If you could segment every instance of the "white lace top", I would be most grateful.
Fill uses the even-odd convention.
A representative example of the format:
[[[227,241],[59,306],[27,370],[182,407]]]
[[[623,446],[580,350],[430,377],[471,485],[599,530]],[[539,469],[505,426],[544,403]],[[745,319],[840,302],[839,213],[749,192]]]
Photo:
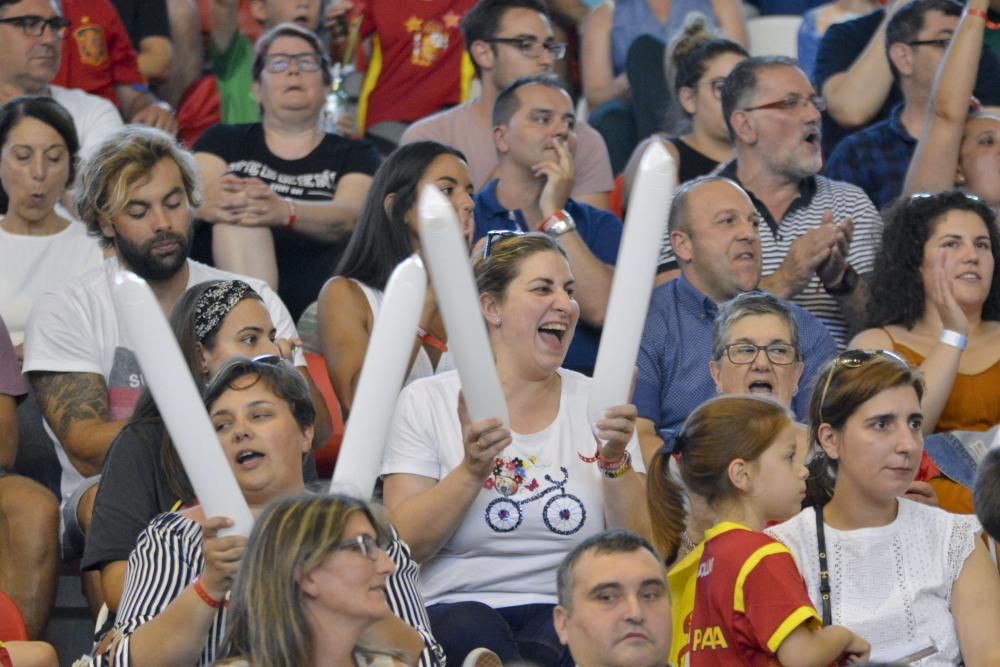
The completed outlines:
[[[950,607],[952,588],[973,549],[980,526],[975,516],[954,514],[901,498],[896,519],[888,526],[845,531],[825,527],[831,588],[832,623],[845,626],[872,643],[871,661],[891,661],[912,653],[933,641],[939,652],[913,664],[924,666],[954,665],[960,662],[958,638]],[[817,610],[822,611],[819,589],[819,567],[815,513],[810,507],[789,521],[764,531],[785,544],[793,554],[806,583],[812,601]]]

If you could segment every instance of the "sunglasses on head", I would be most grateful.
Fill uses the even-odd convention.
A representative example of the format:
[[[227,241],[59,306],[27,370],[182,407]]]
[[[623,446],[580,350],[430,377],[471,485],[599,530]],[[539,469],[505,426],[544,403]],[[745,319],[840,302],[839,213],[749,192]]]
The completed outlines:
[[[849,350],[838,355],[832,364],[826,378],[821,396],[819,407],[819,422],[824,423],[823,410],[832,379],[837,369],[841,367],[852,368],[861,368],[879,357],[908,369],[910,368],[909,364],[900,356],[890,351],[882,350]]]
[[[489,257],[494,244],[495,243],[503,239],[522,235],[523,232],[512,230],[489,230],[485,236],[486,240],[483,249],[483,259]]]

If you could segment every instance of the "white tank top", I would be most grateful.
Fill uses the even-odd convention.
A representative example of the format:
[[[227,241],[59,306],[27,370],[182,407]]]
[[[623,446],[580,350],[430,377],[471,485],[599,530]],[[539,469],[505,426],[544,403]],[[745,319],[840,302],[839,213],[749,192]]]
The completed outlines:
[[[421,345],[408,375],[403,382],[405,386],[417,379],[429,376],[455,368],[454,362],[450,352],[444,352],[439,359],[437,367],[434,367],[424,347]],[[349,279],[362,290],[370,306],[373,316],[373,323],[377,318],[381,309],[384,296],[383,292],[354,279]]]

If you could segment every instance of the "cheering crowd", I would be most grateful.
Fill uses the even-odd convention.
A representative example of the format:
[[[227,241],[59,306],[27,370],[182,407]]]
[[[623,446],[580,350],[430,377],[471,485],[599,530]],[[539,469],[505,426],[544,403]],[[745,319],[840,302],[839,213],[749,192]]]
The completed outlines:
[[[1000,0],[762,1],[663,0],[0,0],[0,340],[0,665],[188,665],[653,666],[889,664],[1000,666],[1000,451],[1000,283]],[[397,332],[410,354],[402,387],[379,387],[390,421],[386,441],[367,443],[380,474],[374,488],[329,490],[340,438],[357,409],[361,373],[382,361],[371,334],[388,309],[387,286],[394,268],[422,250],[418,199],[427,185],[446,196],[465,242],[482,320],[507,414],[472,418],[436,292],[429,282],[414,332]],[[598,349],[625,344],[602,336],[626,221],[659,214],[629,206],[648,149],[668,153],[676,181],[658,250],[655,284],[631,286],[628,298],[648,302],[629,400],[593,418],[587,406]],[[113,281],[126,270],[149,285],[199,393],[218,442],[175,443],[113,299]],[[249,536],[233,533],[234,517],[206,515],[179,451],[220,447],[254,520]],[[94,642],[57,655],[48,626],[59,581],[75,572],[94,618]],[[773,13],[802,14],[798,60],[749,42],[748,14]]]

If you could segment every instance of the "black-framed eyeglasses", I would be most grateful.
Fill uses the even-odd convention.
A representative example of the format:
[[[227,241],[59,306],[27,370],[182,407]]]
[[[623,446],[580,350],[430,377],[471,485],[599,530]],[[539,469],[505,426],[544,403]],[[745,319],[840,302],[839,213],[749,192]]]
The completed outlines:
[[[366,534],[361,534],[353,538],[346,541],[337,546],[336,549],[341,550],[356,551],[369,560],[374,562],[378,559],[380,552],[384,552],[388,545],[381,540],[377,540],[370,535]]]
[[[912,47],[917,46],[931,46],[943,49],[947,48],[951,41],[951,38],[936,38],[938,39],[915,40],[906,43],[907,45]]]
[[[306,52],[293,54],[279,53],[269,54],[264,57],[264,64],[267,71],[278,74],[287,71],[292,64],[294,63],[300,72],[314,72],[319,70],[322,65],[322,56],[315,52]]]
[[[795,362],[797,358],[796,350],[791,344],[783,343],[773,343],[763,346],[745,342],[729,344],[725,346],[727,357],[732,364],[743,365],[754,363],[761,351],[764,351],[769,361],[776,365],[789,365]]]
[[[858,350],[845,351],[836,357],[827,374],[820,400],[818,414],[820,424],[824,423],[823,412],[828,390],[835,372],[839,367],[854,368],[859,368],[866,365],[875,359],[880,358],[884,359],[908,369],[910,368],[909,364],[901,357],[893,352],[885,350]]]
[[[514,230],[491,230],[486,233],[486,240],[483,249],[483,259],[489,257],[493,246],[497,241],[507,238],[522,235],[522,232]]]
[[[498,43],[515,46],[523,55],[535,59],[542,57],[544,51],[548,51],[554,60],[560,60],[565,56],[567,44],[563,42],[548,41],[544,42],[539,42],[535,37],[497,37],[481,40],[487,43]]]
[[[789,111],[804,108],[811,104],[820,112],[826,111],[827,107],[825,99],[821,96],[817,94],[806,96],[795,94],[790,94],[782,99],[772,102],[742,109],[741,110],[747,112],[766,109],[772,109],[782,111]]]
[[[58,38],[63,38],[67,30],[72,25],[70,21],[60,16],[55,16],[48,18],[37,15],[25,15],[21,16],[0,19],[0,24],[8,24],[20,28],[25,35],[32,37],[38,37],[42,35],[46,27],[50,29],[54,36]]]

